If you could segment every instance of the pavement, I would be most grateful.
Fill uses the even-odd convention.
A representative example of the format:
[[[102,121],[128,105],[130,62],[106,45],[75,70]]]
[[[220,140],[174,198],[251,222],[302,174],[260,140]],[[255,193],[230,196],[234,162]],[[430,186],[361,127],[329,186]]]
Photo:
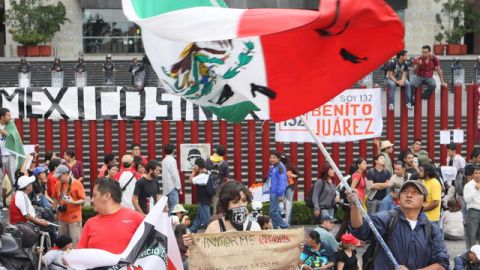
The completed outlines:
[[[464,253],[466,250],[465,241],[463,240],[453,241],[445,240],[446,245],[448,250],[448,253],[450,257],[450,265],[452,269],[453,267],[453,260],[456,255]],[[306,233],[316,228],[316,226],[310,225],[306,225],[302,226],[291,226],[296,228],[300,227],[304,227],[305,233]],[[4,222],[9,222],[8,211],[2,211],[2,216],[1,221]],[[364,248],[358,248],[358,251],[357,249],[359,259],[361,260],[361,255],[365,252],[366,248],[367,247],[362,247]],[[339,229],[339,225],[336,225],[332,232],[334,236],[335,235]],[[1,266],[0,265],[0,270],[7,270]]]

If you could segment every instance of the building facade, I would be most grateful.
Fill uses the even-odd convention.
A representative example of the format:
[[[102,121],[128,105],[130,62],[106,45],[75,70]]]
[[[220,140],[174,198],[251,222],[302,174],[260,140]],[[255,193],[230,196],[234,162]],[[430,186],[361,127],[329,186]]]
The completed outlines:
[[[128,21],[121,11],[121,0],[53,0],[50,2],[62,1],[67,9],[67,16],[71,20],[61,27],[61,31],[57,33],[52,41],[52,46],[55,50],[55,54],[60,57],[75,57],[79,54],[124,54],[143,53],[143,48],[141,40],[141,30],[134,24]],[[404,22],[406,32],[405,39],[406,50],[414,54],[419,54],[422,45],[434,43],[434,36],[440,30],[435,21],[435,14],[439,13],[441,9],[440,4],[433,0],[387,0]],[[319,0],[226,0],[230,7],[241,8],[291,8],[318,9]],[[16,57],[16,43],[12,40],[7,28],[5,32],[5,56]],[[480,45],[477,41],[475,52],[480,54]],[[5,0],[5,10],[9,9],[9,0]],[[476,40],[480,39],[480,34],[476,34]]]

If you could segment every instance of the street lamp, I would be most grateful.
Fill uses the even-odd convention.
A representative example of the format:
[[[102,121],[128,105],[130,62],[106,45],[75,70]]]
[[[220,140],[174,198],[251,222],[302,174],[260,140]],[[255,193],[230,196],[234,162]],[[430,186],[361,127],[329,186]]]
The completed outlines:
[[[478,56],[476,61],[475,68],[475,82],[476,84],[480,84],[480,56]]]
[[[463,87],[465,80],[465,70],[463,66],[460,62],[460,59],[457,57],[455,57],[454,62],[451,66],[452,74],[452,86],[457,85],[462,85]]]

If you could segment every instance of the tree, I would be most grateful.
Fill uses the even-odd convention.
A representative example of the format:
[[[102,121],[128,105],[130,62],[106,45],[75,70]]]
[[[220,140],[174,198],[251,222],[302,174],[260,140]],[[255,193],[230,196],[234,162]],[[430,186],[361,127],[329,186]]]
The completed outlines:
[[[466,33],[480,31],[480,11],[475,9],[467,4],[465,0],[447,0],[443,1],[439,0],[435,0],[436,4],[442,2],[441,14],[435,14],[436,22],[440,25],[442,32],[438,33],[436,37],[436,41],[441,41],[445,37],[448,44],[459,44]],[[442,16],[449,20],[445,24],[442,20]]]
[[[50,41],[53,37],[55,33],[59,31],[61,26],[66,22],[69,21],[66,17],[66,9],[62,2],[58,2],[56,5],[48,4],[41,0],[11,0],[11,8],[6,13],[6,24],[10,27],[9,31],[12,35],[13,40],[25,46],[32,46]]]

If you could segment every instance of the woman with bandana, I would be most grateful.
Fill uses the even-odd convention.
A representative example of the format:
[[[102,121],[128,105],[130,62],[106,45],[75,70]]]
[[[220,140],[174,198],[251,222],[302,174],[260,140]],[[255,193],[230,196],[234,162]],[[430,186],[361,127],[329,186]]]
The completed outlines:
[[[249,190],[240,183],[232,180],[230,180],[221,186],[219,190],[219,200],[217,208],[220,215],[218,219],[212,221],[208,226],[205,233],[213,233],[237,231],[260,231],[261,229],[260,225],[256,222],[248,218],[248,211],[247,206],[252,200],[252,196]],[[186,247],[193,244],[193,239],[190,233],[183,236],[183,241]]]
[[[218,210],[223,216],[211,222],[208,226],[205,232],[208,233],[212,233],[232,231],[260,231],[261,229],[260,225],[256,222],[248,219],[248,211],[247,206],[252,200],[252,196],[248,188],[235,181],[229,181],[219,188],[219,200],[217,208]]]

